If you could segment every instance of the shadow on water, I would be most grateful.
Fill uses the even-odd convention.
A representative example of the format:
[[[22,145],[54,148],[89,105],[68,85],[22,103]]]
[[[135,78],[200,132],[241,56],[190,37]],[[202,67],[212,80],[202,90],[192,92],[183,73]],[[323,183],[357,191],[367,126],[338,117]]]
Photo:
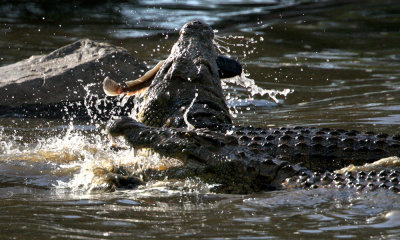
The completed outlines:
[[[201,19],[211,24],[218,31],[216,41],[220,53],[239,59],[244,66],[245,76],[239,79],[230,79],[223,82],[227,100],[237,123],[243,125],[270,126],[303,125],[354,128],[365,131],[400,133],[400,31],[400,3],[394,0],[374,1],[261,1],[162,1],[139,0],[135,1],[58,1],[0,1],[0,65],[4,66],[34,55],[44,54],[81,38],[89,38],[122,46],[150,66],[167,56],[181,26],[191,19]],[[135,190],[106,191],[100,187],[92,170],[123,164],[157,164],[157,159],[133,159],[131,149],[117,153],[110,151],[102,120],[80,121],[66,117],[65,120],[33,118],[0,118],[0,234],[5,238],[114,239],[128,237],[166,239],[179,237],[188,239],[199,238],[207,239],[228,238],[256,239],[321,238],[327,239],[346,238],[399,238],[399,196],[391,192],[368,192],[358,193],[337,189],[320,189],[308,191],[284,191],[242,195],[210,194],[209,186],[198,179],[155,181]]]

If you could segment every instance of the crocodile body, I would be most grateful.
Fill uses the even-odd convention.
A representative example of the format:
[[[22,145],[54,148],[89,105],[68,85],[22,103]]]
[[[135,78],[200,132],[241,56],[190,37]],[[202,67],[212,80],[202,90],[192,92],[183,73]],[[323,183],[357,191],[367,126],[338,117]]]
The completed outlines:
[[[321,185],[321,181],[314,172],[332,171],[353,164],[360,165],[391,156],[400,156],[400,135],[391,136],[384,134],[362,133],[337,129],[296,127],[292,128],[260,128],[233,126],[222,91],[214,46],[212,42],[214,32],[207,24],[194,20],[182,27],[179,39],[172,49],[171,55],[167,58],[156,75],[147,91],[139,98],[132,115],[134,119],[126,118],[115,121],[109,126],[109,132],[112,137],[123,136],[135,148],[149,148],[161,155],[181,160],[184,165],[163,171],[162,175],[181,178],[197,176],[208,182],[218,183],[219,187],[214,190],[232,193],[245,193],[264,190],[279,189],[283,187],[299,186],[299,184],[288,184],[286,179],[291,179],[295,182],[307,181],[309,186]],[[398,184],[393,181],[389,186],[398,189]],[[330,182],[335,180],[331,177]]]

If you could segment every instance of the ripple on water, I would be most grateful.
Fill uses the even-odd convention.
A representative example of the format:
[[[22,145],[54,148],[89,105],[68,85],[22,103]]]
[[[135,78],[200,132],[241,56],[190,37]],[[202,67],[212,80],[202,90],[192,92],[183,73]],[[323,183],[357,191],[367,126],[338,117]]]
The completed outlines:
[[[270,222],[280,222],[277,227],[284,227],[285,224],[289,224],[291,229],[304,236],[308,236],[324,234],[326,238],[358,238],[360,231],[366,233],[375,229],[398,229],[400,222],[400,202],[399,195],[388,191],[367,192],[359,193],[341,189],[317,189],[308,191],[283,191],[269,194],[269,198],[265,196],[245,199],[244,204],[249,208],[256,209],[248,220],[254,219],[260,219],[264,215],[268,216]],[[393,234],[400,234],[397,230]]]

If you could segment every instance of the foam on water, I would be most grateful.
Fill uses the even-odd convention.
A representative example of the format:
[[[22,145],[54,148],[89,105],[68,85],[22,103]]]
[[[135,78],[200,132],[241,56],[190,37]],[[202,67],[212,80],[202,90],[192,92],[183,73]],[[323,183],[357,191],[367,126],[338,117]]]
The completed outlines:
[[[142,170],[152,169],[163,170],[174,166],[178,166],[182,163],[175,159],[166,158],[145,150],[137,151],[129,147],[124,141],[116,140],[121,149],[117,151],[110,148],[111,145],[105,130],[98,128],[94,131],[89,132],[75,129],[72,123],[64,132],[53,137],[47,138],[38,136],[37,142],[31,144],[19,142],[18,136],[10,136],[0,130],[0,163],[6,176],[11,174],[22,182],[35,184],[32,179],[41,179],[38,185],[54,189],[59,193],[68,193],[84,194],[91,191],[107,191],[115,189],[114,183],[105,177],[107,173],[116,173],[121,167],[129,174],[141,178],[139,174]],[[214,185],[204,183],[199,179],[194,177],[190,179],[176,180],[160,179],[147,182],[136,190],[138,195],[155,194],[178,194],[183,191],[185,192],[208,193]]]
[[[0,161],[4,164],[14,164],[18,162],[35,162],[40,163],[43,168],[50,168],[56,163],[58,169],[48,174],[58,174],[62,177],[71,177],[78,172],[79,173],[82,169],[86,169],[90,166],[96,164],[101,166],[105,164],[106,160],[114,159],[111,151],[106,149],[107,144],[103,135],[101,134],[84,135],[82,132],[74,130],[73,125],[70,125],[69,129],[65,132],[57,136],[48,138],[38,136],[36,143],[29,144],[24,142],[22,145],[17,141],[12,139],[6,134],[1,134],[1,144],[2,152],[0,155]],[[81,184],[86,185],[89,189],[91,180],[87,177],[86,179],[82,179]],[[117,159],[116,164],[122,159]],[[72,182],[69,186],[73,188]]]

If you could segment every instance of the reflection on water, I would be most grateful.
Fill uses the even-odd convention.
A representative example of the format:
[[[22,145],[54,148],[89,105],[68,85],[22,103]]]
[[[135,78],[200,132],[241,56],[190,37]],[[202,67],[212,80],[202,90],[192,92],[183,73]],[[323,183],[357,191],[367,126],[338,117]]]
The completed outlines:
[[[237,124],[263,126],[304,125],[354,128],[365,131],[400,133],[400,64],[399,1],[283,1],[259,0],[249,1],[231,0],[222,2],[208,1],[168,1],[158,2],[142,0],[133,2],[117,1],[60,3],[49,7],[45,1],[36,2],[2,3],[0,7],[0,65],[6,65],[36,54],[43,54],[81,38],[105,41],[124,47],[151,66],[167,56],[181,26],[190,19],[203,19],[218,30],[216,41],[220,53],[239,59],[244,66],[245,73],[241,78],[224,80],[223,84],[229,106]],[[168,239],[177,237],[214,239],[220,238],[265,239],[312,238],[318,239],[349,238],[400,238],[399,223],[400,200],[398,194],[386,191],[357,193],[342,189],[325,189],[269,192],[250,195],[226,195],[209,193],[209,186],[197,179],[152,181],[134,190],[106,191],[107,183],[99,181],[93,170],[100,168],[109,169],[119,165],[130,166],[135,169],[159,164],[159,159],[132,158],[134,151],[128,148],[118,152],[111,151],[101,122],[67,122],[43,119],[0,118],[0,231],[2,238],[77,238],[88,239],[145,238]]]

